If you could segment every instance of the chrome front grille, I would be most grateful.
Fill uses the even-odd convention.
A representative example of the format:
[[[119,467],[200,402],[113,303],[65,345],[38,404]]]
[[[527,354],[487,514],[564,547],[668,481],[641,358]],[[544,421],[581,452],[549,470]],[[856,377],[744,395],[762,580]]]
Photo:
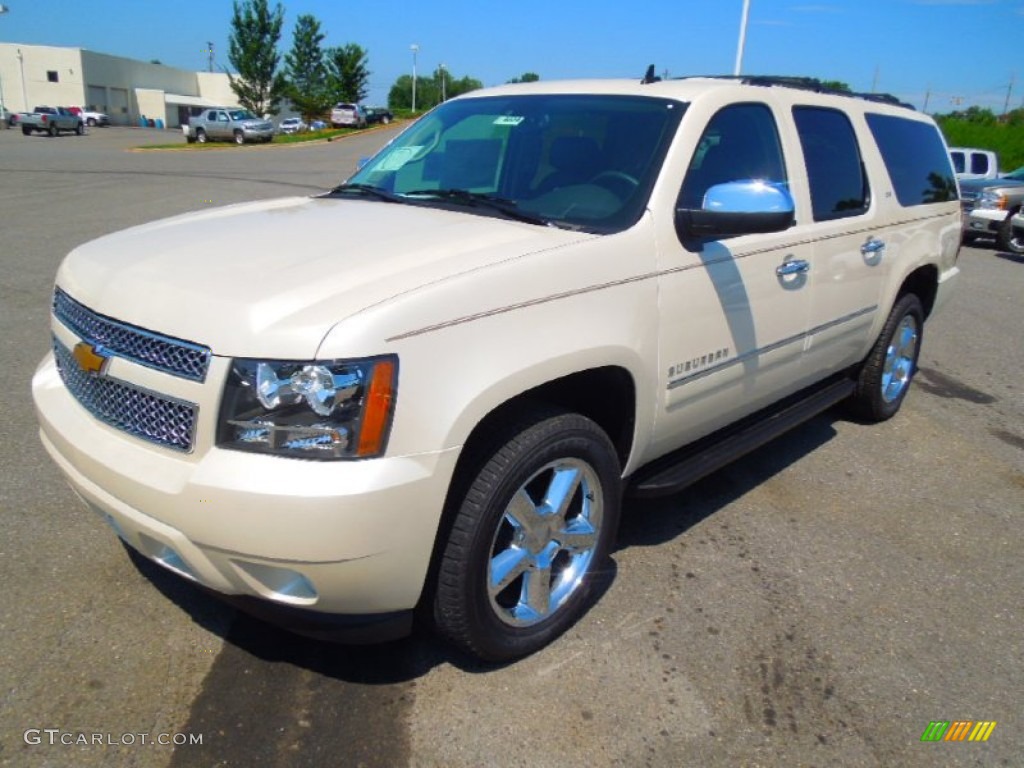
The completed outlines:
[[[200,382],[205,380],[211,356],[210,348],[186,341],[144,330],[100,315],[77,302],[58,288],[54,291],[53,308],[55,316],[65,325],[86,341],[100,345],[106,354],[121,357],[172,375]]]
[[[81,405],[98,419],[118,429],[149,442],[186,452],[193,449],[198,411],[198,405],[157,394],[116,379],[87,373],[79,366],[72,353],[59,340],[53,339],[54,354],[62,380],[69,391]]]

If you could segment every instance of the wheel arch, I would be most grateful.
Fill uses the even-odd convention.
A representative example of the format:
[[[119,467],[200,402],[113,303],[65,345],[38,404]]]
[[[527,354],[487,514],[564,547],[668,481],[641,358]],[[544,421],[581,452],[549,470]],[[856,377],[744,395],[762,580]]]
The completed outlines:
[[[440,562],[460,501],[490,452],[500,446],[505,435],[527,411],[535,413],[538,408],[548,407],[553,412],[576,412],[592,420],[606,433],[614,446],[621,467],[625,467],[632,451],[636,418],[636,384],[632,374],[625,367],[614,365],[587,369],[568,374],[529,388],[495,406],[481,418],[471,430],[460,452],[447,492],[417,613],[421,621],[431,622],[430,602],[435,588]]]
[[[939,270],[935,265],[928,264],[919,267],[910,273],[903,281],[894,300],[894,304],[905,295],[911,293],[916,294],[921,301],[926,319],[929,317],[934,307],[938,290]]]

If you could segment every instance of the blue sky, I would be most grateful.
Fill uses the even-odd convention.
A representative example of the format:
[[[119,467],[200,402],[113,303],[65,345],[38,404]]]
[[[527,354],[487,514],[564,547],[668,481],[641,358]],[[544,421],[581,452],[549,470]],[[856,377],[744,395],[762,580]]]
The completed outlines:
[[[735,60],[743,0],[642,0],[636,3],[606,0],[422,0],[413,3],[390,0],[284,0],[285,28],[280,47],[290,49],[294,22],[300,14],[316,15],[327,34],[325,46],[355,42],[368,50],[371,75],[369,103],[383,103],[395,78],[412,70],[411,43],[419,44],[418,72],[429,72],[442,63],[456,76],[470,75],[492,86],[532,70],[546,80],[573,77],[640,77],[649,63],[671,75],[732,73]],[[798,75],[845,81],[855,89],[888,91],[921,108],[940,113],[976,104],[1001,111],[1010,90],[1010,108],[1024,106],[1024,0],[751,0],[743,69],[744,73]],[[10,11],[0,17],[0,41],[77,47],[189,69],[206,68],[206,41],[213,41],[218,65],[228,67],[227,46],[233,4],[228,0],[204,0],[184,3],[167,0],[0,0]]]

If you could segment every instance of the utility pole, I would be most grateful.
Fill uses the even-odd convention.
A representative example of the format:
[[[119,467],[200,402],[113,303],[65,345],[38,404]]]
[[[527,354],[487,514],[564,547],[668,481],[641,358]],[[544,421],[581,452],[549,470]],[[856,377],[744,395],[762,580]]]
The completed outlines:
[[[877,86],[879,78],[880,72],[880,66],[876,65],[872,82],[871,93],[877,93]]]
[[[930,85],[929,85],[925,95],[924,104],[922,111],[923,113],[927,114],[927,112],[930,96]]]
[[[1015,73],[1011,73],[1010,80],[1008,87],[1006,98],[1004,104],[1003,115],[1004,117],[1008,114],[1009,110],[1009,105],[1015,80]]]

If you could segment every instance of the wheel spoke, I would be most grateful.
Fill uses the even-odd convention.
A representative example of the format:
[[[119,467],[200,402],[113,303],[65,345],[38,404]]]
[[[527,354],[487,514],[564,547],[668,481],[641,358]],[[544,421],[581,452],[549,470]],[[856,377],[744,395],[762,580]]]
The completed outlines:
[[[560,543],[562,549],[573,553],[589,551],[596,546],[598,536],[597,532],[589,522],[583,521],[574,521],[573,525],[557,533],[554,538]]]
[[[499,553],[491,559],[489,571],[489,589],[492,595],[496,595],[502,591],[525,571],[529,568],[530,560],[529,554],[524,550],[514,546]]]
[[[541,513],[524,488],[520,488],[510,501],[505,511],[505,518],[514,528],[523,530],[528,533],[534,530],[541,522]]]
[[[535,614],[534,618],[542,618],[548,614],[550,608],[551,586],[551,574],[550,567],[536,567],[529,571],[524,582],[524,586],[521,604],[521,608],[526,608],[530,612]]]

